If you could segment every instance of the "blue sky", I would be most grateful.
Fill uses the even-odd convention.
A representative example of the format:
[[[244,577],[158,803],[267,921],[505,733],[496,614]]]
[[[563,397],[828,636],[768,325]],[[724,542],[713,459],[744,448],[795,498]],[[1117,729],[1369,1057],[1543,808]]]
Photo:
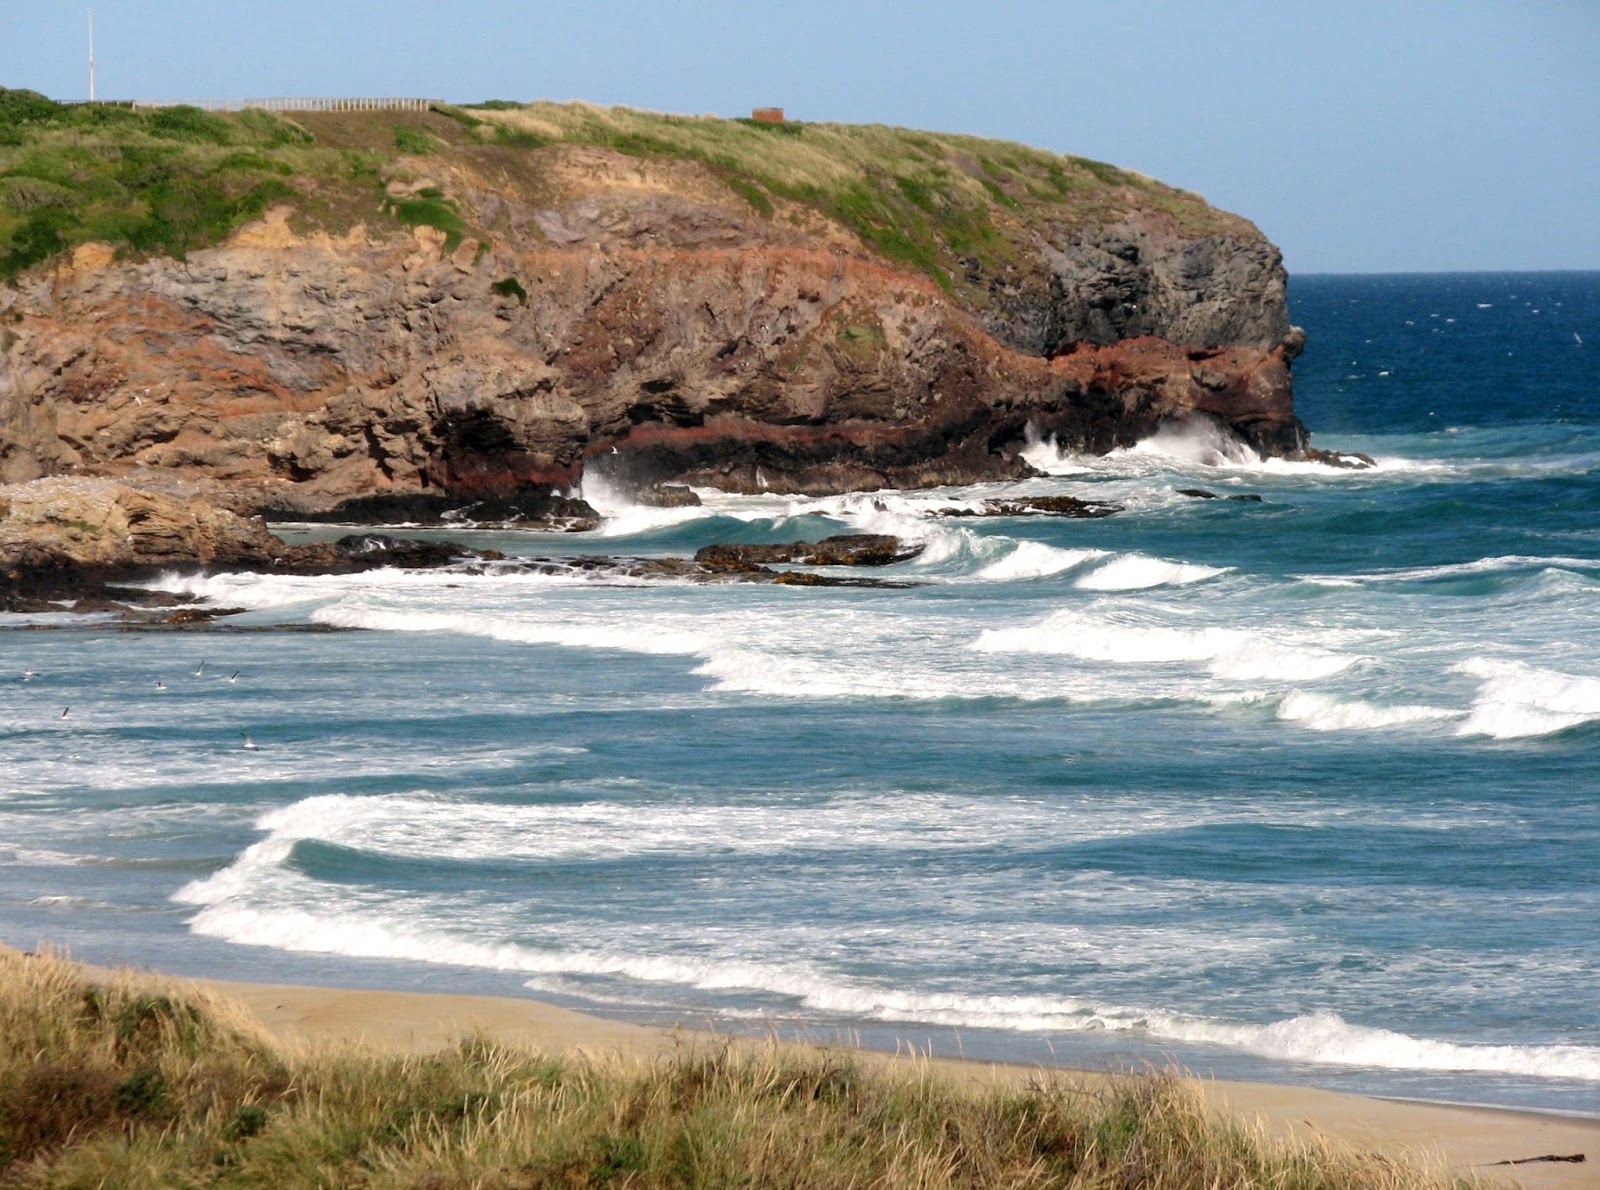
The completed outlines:
[[[1600,268],[1600,0],[1215,0],[991,0],[982,15],[976,0],[816,0],[784,4],[755,0],[428,3],[285,0],[96,0],[99,97],[214,98],[278,95],[422,95],[450,100],[572,98],[678,112],[741,115],[754,105],[783,105],[793,118],[898,124],[1006,138],[1137,168],[1251,218],[1283,248],[1291,272]],[[70,100],[86,97],[84,4],[46,0],[0,0],[0,83]]]

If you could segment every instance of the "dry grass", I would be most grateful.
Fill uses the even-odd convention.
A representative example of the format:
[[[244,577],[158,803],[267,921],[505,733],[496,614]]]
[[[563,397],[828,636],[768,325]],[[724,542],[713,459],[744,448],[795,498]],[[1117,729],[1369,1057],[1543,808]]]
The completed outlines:
[[[184,986],[123,977],[97,983],[60,958],[0,951],[0,1184],[23,1186],[523,1187],[558,1186],[1065,1187],[1170,1190],[1270,1187],[1280,1190],[1420,1190],[1451,1182],[1383,1159],[1327,1148],[1285,1147],[1209,1113],[1191,1085],[1169,1077],[1131,1077],[1093,1091],[1050,1077],[1009,1091],[947,1082],[915,1062],[865,1065],[851,1054],[777,1044],[700,1043],[652,1060],[556,1057],[473,1039],[428,1057],[395,1057],[352,1049],[300,1054],[277,1049],[240,1009]]]

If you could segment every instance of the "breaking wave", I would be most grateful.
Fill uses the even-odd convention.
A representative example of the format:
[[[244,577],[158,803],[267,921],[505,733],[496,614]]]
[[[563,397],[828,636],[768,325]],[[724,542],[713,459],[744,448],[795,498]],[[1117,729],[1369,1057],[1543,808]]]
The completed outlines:
[[[1457,731],[1462,735],[1482,735],[1504,740],[1542,736],[1564,731],[1589,722],[1600,721],[1600,677],[1578,676],[1536,667],[1520,661],[1479,658],[1460,663],[1454,671],[1477,678],[1481,684],[1468,715]]]

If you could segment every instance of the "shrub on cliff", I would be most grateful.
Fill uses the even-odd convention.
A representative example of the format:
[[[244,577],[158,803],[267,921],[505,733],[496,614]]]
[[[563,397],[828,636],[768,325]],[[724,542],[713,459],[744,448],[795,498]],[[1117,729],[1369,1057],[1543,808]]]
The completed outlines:
[[[21,124],[50,119],[65,110],[65,105],[58,103],[35,91],[24,89],[9,89],[0,87],[0,129],[13,128]]]

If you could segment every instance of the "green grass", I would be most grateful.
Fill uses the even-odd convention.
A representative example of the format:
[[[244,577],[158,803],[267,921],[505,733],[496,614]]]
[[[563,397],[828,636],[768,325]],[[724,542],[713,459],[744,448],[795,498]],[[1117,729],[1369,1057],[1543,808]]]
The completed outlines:
[[[445,252],[453,252],[461,243],[466,231],[466,225],[454,203],[436,190],[424,190],[412,198],[388,198],[384,209],[402,224],[412,227],[426,225],[445,233]]]
[[[0,180],[0,279],[8,280],[82,242],[105,241],[127,254],[164,254],[182,258],[190,251],[219,242],[238,226],[261,215],[272,203],[298,200],[305,184],[336,185],[343,163],[334,155],[316,153],[307,132],[270,113],[255,111],[224,116],[185,106],[140,113],[118,105],[62,105],[33,94],[0,89]]]
[[[124,975],[97,983],[61,959],[0,950],[0,1183],[22,1187],[411,1187],[672,1186],[1079,1187],[1083,1190],[1409,1190],[1462,1185],[1403,1164],[1330,1147],[1278,1144],[1206,1109],[1194,1086],[1166,1076],[1127,1077],[1089,1086],[1047,1076],[992,1085],[949,1081],[914,1060],[894,1063],[808,1047],[701,1040],[648,1060],[547,1054],[471,1038],[433,1055],[402,1057],[326,1044],[298,1051],[278,1048],[239,1007],[180,985],[159,986]]]
[[[492,283],[490,287],[491,291],[498,296],[506,298],[516,298],[519,304],[525,305],[528,299],[528,295],[526,290],[515,276],[510,276]]]
[[[636,158],[688,160],[704,167],[761,218],[826,218],[844,226],[885,259],[925,274],[973,304],[986,300],[983,285],[965,280],[975,256],[989,276],[1035,258],[1037,237],[1117,219],[1134,206],[1164,212],[1181,234],[1256,233],[1244,221],[1214,210],[1196,196],[1105,163],[974,137],[888,127],[675,116],[577,103],[520,105],[498,99],[466,108],[439,104],[428,113],[218,114],[184,106],[141,112],[113,104],[59,104],[32,92],[0,89],[0,279],[8,279],[88,239],[108,241],[124,253],[186,253],[217,242],[274,201],[293,204],[299,225],[341,231],[360,221],[376,229],[426,225],[440,229],[453,247],[467,234],[485,235],[461,196],[393,198],[435,160],[444,176],[488,170],[519,185],[537,184],[543,162],[563,145],[597,145]]]
[[[398,125],[394,131],[394,145],[398,152],[415,155],[430,155],[440,145],[437,140],[422,130],[406,125]]]

